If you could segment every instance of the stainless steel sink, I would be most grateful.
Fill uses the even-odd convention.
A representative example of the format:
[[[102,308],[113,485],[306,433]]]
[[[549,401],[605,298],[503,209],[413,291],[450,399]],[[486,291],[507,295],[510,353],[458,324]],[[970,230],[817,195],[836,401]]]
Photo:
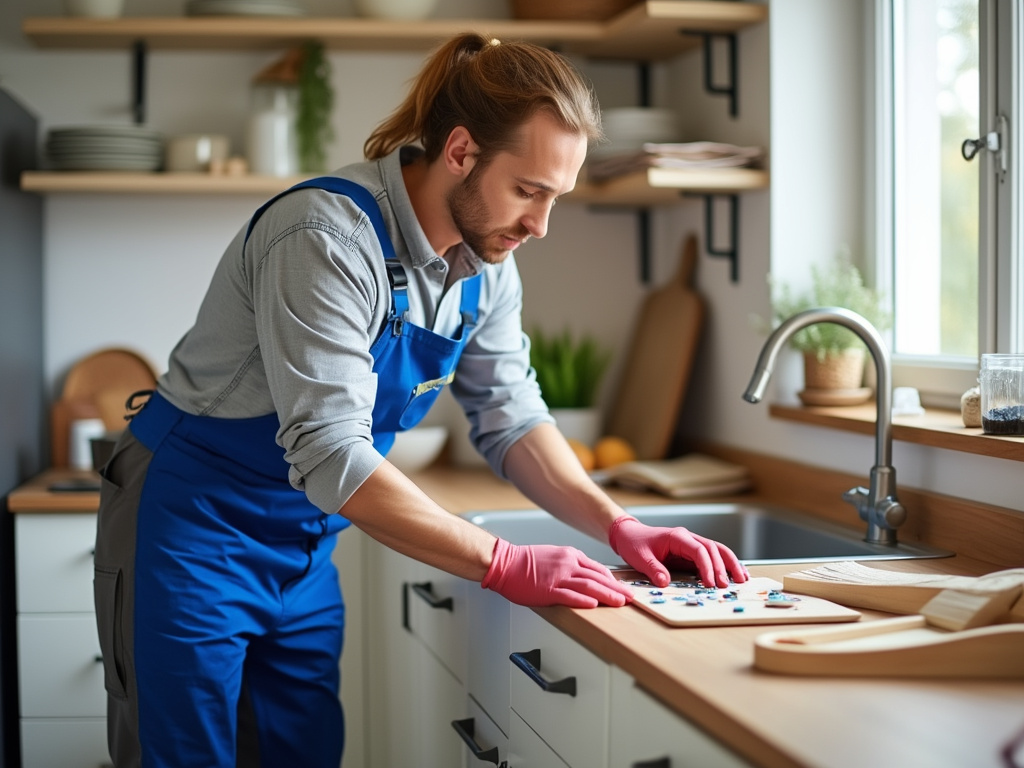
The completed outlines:
[[[747,564],[765,564],[846,560],[914,559],[951,556],[951,552],[902,543],[895,545],[871,544],[860,539],[858,533],[798,512],[759,504],[722,503],[718,504],[681,504],[629,507],[625,511],[646,524],[669,527],[682,526],[696,533],[726,544]],[[514,544],[550,544],[574,546],[592,558],[613,568],[625,568],[625,564],[608,546],[568,526],[542,510],[472,512],[463,515],[473,523]]]

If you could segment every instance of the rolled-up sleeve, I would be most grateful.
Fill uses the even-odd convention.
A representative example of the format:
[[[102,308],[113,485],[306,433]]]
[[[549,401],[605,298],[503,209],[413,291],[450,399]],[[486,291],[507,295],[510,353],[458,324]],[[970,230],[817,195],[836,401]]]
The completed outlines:
[[[390,302],[386,273],[371,266],[383,260],[373,251],[375,240],[360,211],[349,211],[356,226],[347,232],[317,220],[306,221],[277,236],[253,262],[252,291],[257,335],[272,399],[281,425],[276,439],[284,449],[292,485],[304,491],[311,502],[325,513],[336,513],[384,459],[373,447],[371,432],[376,383],[370,346],[385,319]]]
[[[529,361],[530,341],[521,328],[522,284],[512,255],[499,266],[489,266],[481,294],[480,325],[467,344],[457,368],[451,391],[471,422],[470,439],[496,474],[505,478],[503,466],[506,453],[515,442],[540,423],[553,421],[543,400]]]

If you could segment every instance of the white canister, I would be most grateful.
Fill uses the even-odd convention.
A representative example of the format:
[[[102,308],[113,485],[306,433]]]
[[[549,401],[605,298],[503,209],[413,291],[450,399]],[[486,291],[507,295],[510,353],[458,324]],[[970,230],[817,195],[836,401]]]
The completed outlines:
[[[299,167],[296,128],[297,100],[297,89],[293,86],[272,83],[256,84],[253,89],[253,105],[248,128],[248,161],[250,173],[276,176],[287,176],[299,174]]]
[[[106,432],[105,422],[99,418],[85,418],[73,420],[70,425],[69,444],[69,467],[76,469],[87,470],[93,468],[92,463],[91,439],[102,437]]]

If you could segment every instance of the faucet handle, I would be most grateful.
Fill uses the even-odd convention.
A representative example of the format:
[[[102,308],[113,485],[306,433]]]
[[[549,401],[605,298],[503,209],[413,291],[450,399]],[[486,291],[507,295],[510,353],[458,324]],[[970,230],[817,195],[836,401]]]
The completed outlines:
[[[867,521],[868,509],[869,489],[861,486],[857,486],[843,493],[842,499],[856,508],[860,517]]]
[[[886,524],[885,525],[894,530],[904,523],[907,515],[905,507],[896,499],[891,496],[882,500],[879,504],[877,510],[877,517]]]

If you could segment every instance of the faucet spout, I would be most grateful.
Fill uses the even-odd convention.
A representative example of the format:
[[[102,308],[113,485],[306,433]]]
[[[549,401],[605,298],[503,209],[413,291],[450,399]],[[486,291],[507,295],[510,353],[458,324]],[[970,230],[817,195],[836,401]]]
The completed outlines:
[[[861,315],[841,307],[821,307],[806,310],[789,317],[776,328],[763,346],[750,381],[743,395],[745,401],[756,404],[762,400],[780,350],[793,334],[807,326],[823,322],[841,325],[854,332],[865,343],[873,358],[876,371],[876,406],[875,462],[870,475],[870,489],[853,488],[842,497],[857,508],[861,518],[868,522],[866,540],[872,543],[896,545],[896,529],[905,521],[906,511],[896,498],[895,470],[891,464],[892,441],[891,408],[892,387],[891,361],[883,339],[875,327]]]

